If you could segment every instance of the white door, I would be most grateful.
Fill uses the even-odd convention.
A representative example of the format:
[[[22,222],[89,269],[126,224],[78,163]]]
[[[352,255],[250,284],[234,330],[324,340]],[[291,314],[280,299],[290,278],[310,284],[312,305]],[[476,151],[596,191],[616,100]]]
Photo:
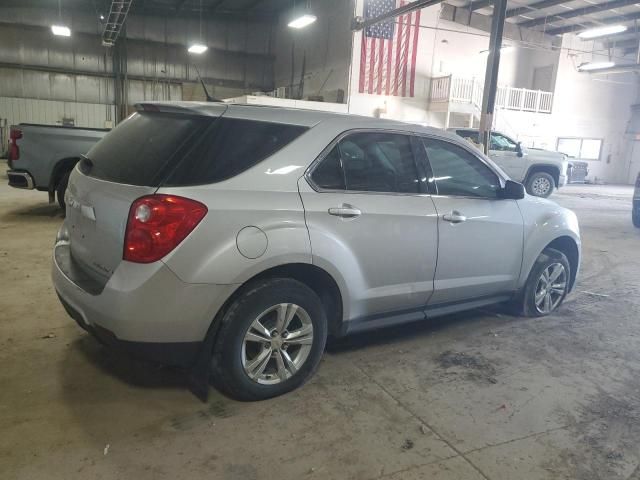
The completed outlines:
[[[438,194],[432,196],[438,215],[438,258],[433,292],[429,305],[471,300],[485,297],[510,293],[516,290],[522,261],[524,227],[522,217],[516,200],[498,198],[501,187],[498,175],[470,150],[447,141],[425,138],[423,140],[431,173],[431,183],[435,184]]]
[[[489,154],[490,158],[496,162],[513,180],[521,182],[526,174],[526,165],[522,153],[518,152],[517,142],[502,134],[498,133],[492,132],[491,137]]]
[[[340,140],[314,168],[307,179],[300,179],[299,186],[314,260],[319,266],[340,273],[348,287],[349,317],[363,319],[379,314],[413,310],[420,313],[432,292],[437,254],[437,215],[430,195],[422,193],[410,136],[379,131],[350,133]]]

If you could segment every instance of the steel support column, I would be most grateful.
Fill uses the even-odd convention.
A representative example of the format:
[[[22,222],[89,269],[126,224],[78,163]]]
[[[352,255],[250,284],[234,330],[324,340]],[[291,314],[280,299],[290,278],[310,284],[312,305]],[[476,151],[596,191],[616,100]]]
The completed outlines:
[[[493,117],[497,91],[497,87],[500,58],[500,52],[502,45],[502,39],[507,7],[507,0],[494,0],[494,5],[490,37],[489,52],[486,69],[479,132],[479,139],[483,146],[484,152],[488,154],[490,134],[493,121]]]

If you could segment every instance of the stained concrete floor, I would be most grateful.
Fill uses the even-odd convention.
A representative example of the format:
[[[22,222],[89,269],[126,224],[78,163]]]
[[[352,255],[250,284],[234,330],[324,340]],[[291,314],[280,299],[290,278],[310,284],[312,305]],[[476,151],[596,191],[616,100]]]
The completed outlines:
[[[62,215],[46,202],[45,193],[11,190],[0,173],[0,478],[7,479],[307,479],[640,479],[640,232],[630,225],[630,187],[569,186],[553,198],[578,212],[583,230],[584,260],[578,287],[556,315],[543,319],[514,318],[498,310],[482,310],[419,325],[410,325],[360,336],[331,346],[313,380],[303,388],[283,397],[259,403],[236,403],[214,392],[205,405],[187,391],[182,375],[174,371],[114,357],[78,328],[66,315],[56,298],[49,279],[50,251]]]

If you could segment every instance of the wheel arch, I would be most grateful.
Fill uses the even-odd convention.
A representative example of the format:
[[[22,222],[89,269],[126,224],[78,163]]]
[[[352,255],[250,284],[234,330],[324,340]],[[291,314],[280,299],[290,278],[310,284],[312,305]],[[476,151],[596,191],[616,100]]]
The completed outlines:
[[[568,291],[572,290],[575,284],[580,262],[580,252],[577,244],[575,240],[569,236],[562,236],[555,239],[545,246],[543,250],[549,248],[557,250],[563,253],[568,259],[570,267],[570,282]]]
[[[80,157],[67,157],[58,160],[55,164],[52,170],[49,182],[48,189],[50,194],[54,192],[58,184],[66,172],[71,171],[80,159]]]
[[[307,263],[289,263],[271,267],[253,276],[244,282],[233,292],[220,309],[216,319],[220,318],[232,303],[252,284],[258,281],[273,278],[291,278],[304,284],[314,291],[320,298],[327,316],[329,335],[340,336],[342,331],[343,317],[343,294],[336,280],[325,270],[313,264]]]
[[[560,179],[560,168],[554,165],[550,164],[538,164],[530,166],[527,171],[524,182],[525,184],[528,183],[532,175],[539,172],[546,173],[552,176],[555,183],[555,188],[559,187]]]

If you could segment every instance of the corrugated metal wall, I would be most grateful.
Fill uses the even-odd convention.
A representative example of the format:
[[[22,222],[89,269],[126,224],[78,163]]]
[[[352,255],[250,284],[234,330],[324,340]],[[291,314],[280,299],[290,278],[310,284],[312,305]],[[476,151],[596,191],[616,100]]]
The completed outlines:
[[[108,123],[114,119],[114,105],[76,102],[67,102],[22,98],[0,97],[0,119],[7,119],[8,126],[20,123],[38,123],[56,125],[61,125],[63,118],[73,119],[75,126],[91,128],[103,128],[108,127]]]
[[[123,100],[130,105],[145,100],[183,100],[183,84],[190,100],[200,97],[194,63],[215,95],[216,90],[228,96],[273,88],[272,23],[262,20],[219,19],[203,21],[202,36],[210,50],[202,56],[188,55],[186,47],[199,36],[199,19],[129,16],[126,26],[126,33],[119,50],[126,58],[126,94]],[[58,15],[56,10],[0,6],[0,97],[33,99],[54,101],[46,104],[31,102],[7,113],[8,105],[15,105],[14,100],[0,104],[0,118],[19,118],[15,112],[35,112],[33,118],[57,119],[71,108],[69,102],[81,105],[72,113],[83,122],[103,123],[109,109],[87,106],[91,104],[114,105],[113,50],[101,46],[101,26],[96,15],[78,12],[65,11],[63,3],[63,22],[70,26],[73,32],[70,38],[52,36],[50,29],[51,19]]]

